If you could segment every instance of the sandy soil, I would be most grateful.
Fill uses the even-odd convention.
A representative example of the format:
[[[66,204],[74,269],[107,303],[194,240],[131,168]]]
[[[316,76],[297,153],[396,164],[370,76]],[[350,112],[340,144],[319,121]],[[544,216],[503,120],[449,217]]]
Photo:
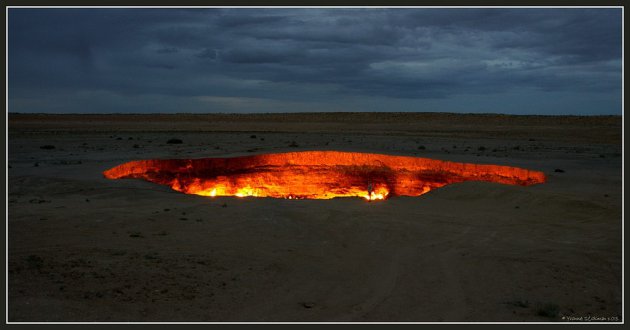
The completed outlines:
[[[563,117],[427,114],[348,114],[131,116],[109,115],[13,115],[9,115],[8,206],[8,321],[549,321],[584,320],[588,317],[621,320],[622,240],[621,117]],[[259,198],[211,198],[180,194],[165,187],[138,180],[104,180],[101,171],[135,159],[219,157],[298,150],[347,150],[427,157],[436,159],[517,166],[546,172],[549,183],[527,187],[475,182],[447,186],[420,197],[397,197],[380,203],[351,198],[328,200],[290,200]],[[166,144],[169,138],[183,139],[183,144]]]

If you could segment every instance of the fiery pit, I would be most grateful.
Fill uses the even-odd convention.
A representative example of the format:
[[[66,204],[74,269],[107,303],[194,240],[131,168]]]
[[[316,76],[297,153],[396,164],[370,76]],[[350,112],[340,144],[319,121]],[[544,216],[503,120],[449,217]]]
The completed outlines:
[[[168,186],[179,192],[207,196],[267,197],[293,199],[329,199],[337,197],[361,197],[371,201],[396,196],[419,196],[444,185],[468,181],[483,181],[526,186],[546,182],[545,173],[514,167],[452,162],[425,158],[353,152],[323,151],[305,151],[226,158],[148,160],[131,161],[103,172],[107,179],[138,178]]]

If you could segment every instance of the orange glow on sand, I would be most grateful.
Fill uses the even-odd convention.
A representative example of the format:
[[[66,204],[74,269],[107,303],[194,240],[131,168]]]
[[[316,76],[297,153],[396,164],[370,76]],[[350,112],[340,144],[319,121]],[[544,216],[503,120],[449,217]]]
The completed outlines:
[[[291,199],[329,199],[337,197],[361,197],[369,201],[380,200],[395,196],[419,196],[444,185],[467,181],[483,181],[525,186],[546,182],[544,173],[515,167],[451,162],[425,158],[353,152],[323,151],[304,151],[225,158],[142,160],[129,162],[105,171],[104,176],[109,179],[137,178],[168,186],[180,192],[205,196],[267,197]]]

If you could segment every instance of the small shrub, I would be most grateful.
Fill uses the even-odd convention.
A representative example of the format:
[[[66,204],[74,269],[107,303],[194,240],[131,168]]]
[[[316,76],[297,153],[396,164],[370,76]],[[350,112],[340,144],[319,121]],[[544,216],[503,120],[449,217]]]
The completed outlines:
[[[167,140],[167,144],[181,144],[184,142],[180,139],[174,138]]]
[[[562,169],[557,168],[553,171],[555,172],[558,173],[562,173],[566,172]]]
[[[516,300],[514,301],[510,301],[506,303],[509,305],[511,305],[517,307],[524,308],[528,308],[530,305],[529,301],[525,300]]]
[[[478,151],[485,151],[486,149],[486,147],[482,146],[481,145],[478,149]]]
[[[557,317],[559,313],[559,307],[557,304],[551,303],[547,303],[545,304],[539,308],[537,312],[539,316],[541,316],[553,318]]]
[[[43,259],[40,257],[36,255],[30,255],[26,258],[27,262],[31,268],[41,268],[41,267],[43,263]]]
[[[315,307],[315,303],[311,302],[303,302],[299,304],[303,305],[301,306],[308,309]]]
[[[418,150],[424,150],[427,148],[423,145],[419,145],[421,146],[418,146]]]
[[[39,149],[44,149],[48,150],[55,149],[55,146],[53,145],[44,145],[39,147],[41,148]]]
[[[289,147],[299,147],[299,145],[294,141],[292,141],[289,145]]]

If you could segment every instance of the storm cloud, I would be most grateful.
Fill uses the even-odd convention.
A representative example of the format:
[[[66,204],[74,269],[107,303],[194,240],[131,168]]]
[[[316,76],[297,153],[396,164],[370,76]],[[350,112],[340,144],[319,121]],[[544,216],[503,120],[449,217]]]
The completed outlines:
[[[501,9],[497,8],[337,9],[269,9],[62,9],[10,8],[8,17],[9,55],[9,112],[212,112],[369,111],[432,111],[540,114],[621,114],[622,44],[621,9],[609,8]]]

